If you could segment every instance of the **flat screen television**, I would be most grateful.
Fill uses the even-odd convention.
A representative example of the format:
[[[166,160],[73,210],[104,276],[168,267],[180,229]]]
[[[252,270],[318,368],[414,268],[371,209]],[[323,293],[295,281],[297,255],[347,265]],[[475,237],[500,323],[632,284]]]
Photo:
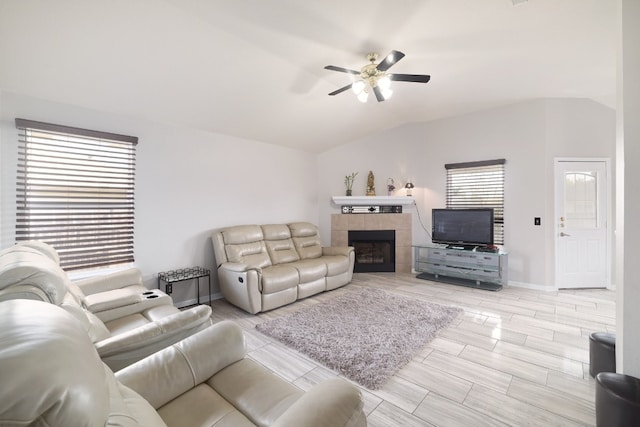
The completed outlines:
[[[472,209],[432,209],[432,242],[448,244],[452,246],[460,245],[461,246],[489,246],[494,244],[494,213],[492,208],[474,208]]]

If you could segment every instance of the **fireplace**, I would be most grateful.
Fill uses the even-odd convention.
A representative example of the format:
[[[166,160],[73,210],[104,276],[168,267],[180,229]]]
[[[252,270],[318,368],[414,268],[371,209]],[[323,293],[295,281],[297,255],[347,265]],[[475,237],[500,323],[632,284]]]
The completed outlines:
[[[392,271],[404,273],[411,273],[413,265],[412,226],[412,215],[409,213],[388,213],[366,214],[345,214],[340,213],[331,215],[331,242],[332,246],[347,246],[349,243],[349,231],[371,231],[390,230],[395,231],[395,270]]]
[[[354,272],[395,272],[395,249],[396,245],[395,238],[395,230],[348,230],[348,245],[355,247],[355,259]]]

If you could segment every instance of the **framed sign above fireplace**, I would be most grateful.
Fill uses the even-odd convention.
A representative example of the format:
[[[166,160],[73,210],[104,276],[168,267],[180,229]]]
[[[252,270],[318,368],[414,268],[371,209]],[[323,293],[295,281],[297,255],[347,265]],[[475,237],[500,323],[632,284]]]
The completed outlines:
[[[395,205],[412,205],[415,203],[415,199],[410,196],[333,196],[332,199],[333,203],[339,206],[372,206]]]

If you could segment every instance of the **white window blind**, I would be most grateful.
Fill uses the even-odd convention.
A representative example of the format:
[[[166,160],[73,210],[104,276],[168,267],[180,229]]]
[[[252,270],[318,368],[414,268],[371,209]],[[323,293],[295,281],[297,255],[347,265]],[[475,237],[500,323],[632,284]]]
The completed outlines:
[[[68,270],[92,268],[130,262],[134,262],[134,190],[136,137],[101,132],[21,119],[16,119],[16,126],[19,130],[16,240],[40,240],[50,244],[59,252],[62,269]]]
[[[447,208],[457,209],[466,208],[494,208],[494,243],[500,245],[504,244],[504,171],[505,159],[493,160],[451,164],[446,164],[447,176],[446,198]]]

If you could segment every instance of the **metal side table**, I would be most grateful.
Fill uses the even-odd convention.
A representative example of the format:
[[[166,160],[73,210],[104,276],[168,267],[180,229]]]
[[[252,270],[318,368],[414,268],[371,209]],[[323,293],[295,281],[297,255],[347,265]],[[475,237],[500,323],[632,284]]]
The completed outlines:
[[[209,300],[209,304],[211,307],[211,291],[210,270],[198,266],[189,268],[181,269],[158,273],[158,286],[161,290],[162,281],[165,283],[165,290],[168,295],[171,295],[173,289],[173,285],[177,283],[196,279],[197,299],[197,303],[200,304],[200,279],[206,277],[208,282]]]

